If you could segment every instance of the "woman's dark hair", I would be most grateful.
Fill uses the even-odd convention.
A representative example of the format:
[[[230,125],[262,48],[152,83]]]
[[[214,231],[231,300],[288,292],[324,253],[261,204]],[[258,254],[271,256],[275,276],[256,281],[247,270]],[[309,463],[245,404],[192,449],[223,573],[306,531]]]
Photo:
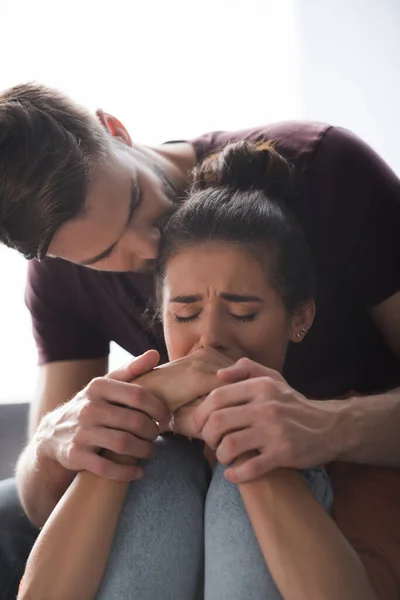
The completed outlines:
[[[291,179],[291,166],[275,149],[273,145],[265,142],[257,143],[243,141],[229,144],[221,151],[206,158],[194,171],[194,183],[187,198],[169,221],[163,233],[158,264],[158,280],[162,285],[168,261],[183,249],[204,242],[225,242],[243,245],[259,256],[264,248],[272,258],[271,283],[280,295],[289,314],[312,298],[314,291],[314,271],[310,252],[303,230],[282,199]]]

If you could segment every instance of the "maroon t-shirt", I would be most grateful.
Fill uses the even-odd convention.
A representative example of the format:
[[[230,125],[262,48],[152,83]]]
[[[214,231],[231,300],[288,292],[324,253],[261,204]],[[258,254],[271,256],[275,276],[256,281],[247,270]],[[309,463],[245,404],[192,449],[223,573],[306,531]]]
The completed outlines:
[[[400,384],[400,363],[388,347],[368,314],[368,308],[378,304],[400,290],[400,181],[382,160],[365,144],[348,131],[319,123],[286,122],[238,132],[214,132],[192,141],[198,160],[230,141],[243,140],[274,140],[277,148],[295,167],[291,191],[283,198],[304,226],[314,258],[317,272],[316,317],[313,326],[304,341],[289,348],[284,374],[291,385],[309,396],[323,398],[339,396],[351,388],[365,394],[383,390]],[[110,341],[114,341],[134,355],[151,348],[158,348],[166,359],[161,326],[152,330],[142,316],[153,294],[152,276],[132,273],[111,273],[92,270],[57,259],[49,259],[41,263],[34,260],[30,262],[27,290],[27,303],[32,315],[34,333],[38,347],[40,363],[107,356]]]

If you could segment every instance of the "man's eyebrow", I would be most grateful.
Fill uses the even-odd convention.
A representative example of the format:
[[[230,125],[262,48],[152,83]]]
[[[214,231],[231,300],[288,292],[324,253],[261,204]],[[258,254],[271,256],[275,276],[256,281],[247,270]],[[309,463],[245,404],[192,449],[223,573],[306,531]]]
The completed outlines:
[[[134,213],[140,205],[142,201],[141,191],[136,181],[132,181],[131,196],[129,208],[128,217],[125,226],[124,231],[129,225]],[[93,258],[85,260],[79,263],[82,266],[88,266],[94,264],[99,261],[110,256],[113,250],[117,244],[120,238],[117,240],[106,249]]]
[[[221,293],[219,296],[223,299],[227,300],[231,302],[262,302],[262,299],[256,296],[225,293]],[[201,300],[202,296],[199,294],[195,295],[181,295],[173,297],[168,301],[171,303],[193,303]]]

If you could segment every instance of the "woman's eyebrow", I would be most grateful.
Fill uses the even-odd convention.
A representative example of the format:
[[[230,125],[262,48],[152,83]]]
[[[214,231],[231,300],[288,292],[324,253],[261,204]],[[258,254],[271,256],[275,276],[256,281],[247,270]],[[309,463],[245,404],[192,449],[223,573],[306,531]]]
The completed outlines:
[[[229,293],[221,293],[220,296],[221,298],[231,302],[262,302],[262,299],[256,296],[250,295],[233,294]]]
[[[130,196],[130,202],[129,207],[128,216],[124,230],[125,231],[129,224],[135,212],[141,204],[142,200],[141,191],[136,181],[133,181]],[[93,258],[85,260],[79,263],[82,266],[88,266],[100,261],[109,256],[112,252],[114,248],[117,244],[120,238],[117,240],[106,249]],[[120,237],[122,237],[122,233]]]
[[[198,294],[199,295],[184,295],[176,296],[170,299],[169,302],[172,303],[185,303],[183,304],[193,303],[198,301],[202,299],[202,296]]]
[[[246,295],[226,293],[222,292],[224,293],[219,294],[220,298],[224,299],[231,302],[262,302],[262,299],[256,296],[250,295]],[[181,295],[173,297],[168,301],[171,303],[186,303],[184,304],[193,303],[202,300],[202,295],[198,294],[196,295]]]

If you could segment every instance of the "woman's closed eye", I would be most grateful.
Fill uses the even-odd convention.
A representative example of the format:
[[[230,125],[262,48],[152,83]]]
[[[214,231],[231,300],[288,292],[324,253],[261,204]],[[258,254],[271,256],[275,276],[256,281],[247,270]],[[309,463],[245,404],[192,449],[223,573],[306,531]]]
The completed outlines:
[[[187,323],[193,321],[197,319],[200,313],[194,314],[195,315],[185,316],[187,317],[180,316],[172,312],[174,321],[178,323]]]
[[[237,321],[244,322],[248,322],[253,321],[256,317],[258,313],[254,312],[253,313],[241,315],[230,313],[231,318]],[[199,317],[201,313],[199,312],[189,316],[180,316],[174,313],[173,312],[173,316],[174,320],[178,323],[186,323],[194,321]]]

